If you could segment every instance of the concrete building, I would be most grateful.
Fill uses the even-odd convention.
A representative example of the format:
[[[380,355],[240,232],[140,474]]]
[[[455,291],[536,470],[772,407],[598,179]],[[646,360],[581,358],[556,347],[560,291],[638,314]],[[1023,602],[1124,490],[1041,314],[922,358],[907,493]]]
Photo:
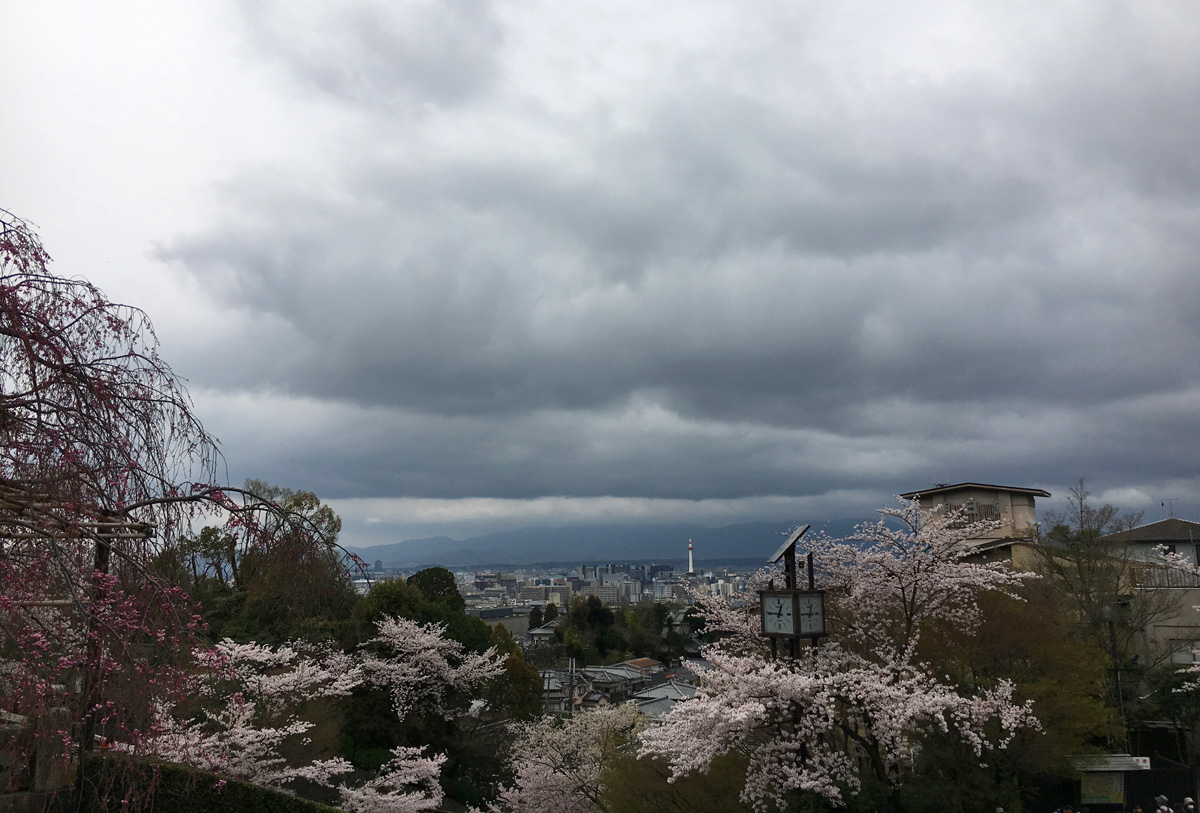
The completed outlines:
[[[591,595],[596,596],[604,605],[609,606],[618,605],[621,601],[621,591],[619,586],[615,584],[607,585],[603,585],[594,581],[591,587]]]
[[[503,624],[511,635],[517,637],[527,635],[529,628],[529,621],[528,608],[506,607],[478,608],[466,608],[466,614],[479,618],[493,628],[499,624]]]
[[[550,588],[543,585],[528,585],[517,588],[517,600],[526,603],[531,602],[544,604],[546,602]]]
[[[1001,522],[999,526],[985,531],[981,529],[978,536],[970,538],[983,561],[1005,561],[1017,570],[1031,570],[1034,566],[1034,555],[1027,544],[1038,537],[1038,528],[1035,501],[1037,497],[1050,498],[1049,492],[1040,489],[965,482],[952,485],[939,484],[933,488],[901,494],[902,498],[919,501],[921,511],[933,514],[962,509],[969,520]]]

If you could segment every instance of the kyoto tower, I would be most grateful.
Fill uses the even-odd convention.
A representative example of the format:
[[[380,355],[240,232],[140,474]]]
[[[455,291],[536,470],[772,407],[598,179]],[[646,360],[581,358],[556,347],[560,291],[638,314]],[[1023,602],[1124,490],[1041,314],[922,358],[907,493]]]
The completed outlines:
[[[689,561],[687,574],[685,575],[691,576],[695,575],[693,559],[693,547],[692,540],[689,538],[688,549],[688,559]]]

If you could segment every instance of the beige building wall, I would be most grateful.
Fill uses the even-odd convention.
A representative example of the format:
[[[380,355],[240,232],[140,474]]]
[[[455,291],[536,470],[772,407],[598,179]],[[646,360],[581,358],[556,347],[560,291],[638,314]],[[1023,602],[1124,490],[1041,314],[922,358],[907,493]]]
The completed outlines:
[[[1190,565],[1196,565],[1200,556],[1200,523],[1172,517],[1104,537],[1125,556],[1140,564],[1131,571],[1132,590],[1143,594],[1147,603],[1164,609],[1143,629],[1145,654],[1155,662],[1168,659],[1178,665],[1200,662],[1194,651],[1200,648],[1200,575],[1185,569],[1167,566],[1162,557],[1163,548],[1179,555]]]
[[[1029,538],[1036,534],[1037,526],[1035,497],[1050,497],[1048,492],[1038,489],[1001,486],[976,483],[962,483],[954,485],[942,486],[900,495],[907,499],[918,499],[923,514],[965,508],[969,515],[982,521],[999,520],[1002,524],[973,538],[982,543],[1011,538]]]

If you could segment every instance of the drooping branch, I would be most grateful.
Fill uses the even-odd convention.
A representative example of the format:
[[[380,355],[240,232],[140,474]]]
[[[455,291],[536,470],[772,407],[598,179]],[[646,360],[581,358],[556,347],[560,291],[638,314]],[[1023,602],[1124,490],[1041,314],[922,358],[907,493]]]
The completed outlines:
[[[327,550],[336,543],[327,526],[249,490],[215,486],[221,456],[216,442],[199,421],[182,381],[159,355],[158,341],[148,316],[137,308],[110,301],[97,287],[82,279],[57,277],[47,269],[50,258],[28,223],[0,209],[0,644],[5,652],[0,697],[6,706],[35,716],[51,706],[69,707],[75,719],[92,721],[108,735],[131,736],[151,719],[148,708],[155,697],[186,682],[202,625],[192,602],[179,588],[155,574],[151,563],[190,534],[194,522],[218,520],[248,548],[267,550],[282,544]]]

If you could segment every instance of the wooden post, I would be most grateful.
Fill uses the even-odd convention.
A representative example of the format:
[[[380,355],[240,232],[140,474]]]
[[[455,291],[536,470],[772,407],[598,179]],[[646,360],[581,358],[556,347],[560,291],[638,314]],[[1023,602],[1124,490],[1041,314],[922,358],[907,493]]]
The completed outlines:
[[[86,648],[83,697],[85,706],[80,747],[82,752],[89,752],[93,750],[96,724],[96,708],[100,702],[102,649],[99,638],[99,626],[96,609],[106,597],[106,589],[103,583],[93,584],[87,629],[88,633]],[[107,575],[109,571],[111,554],[111,543],[106,531],[98,531],[94,567],[94,572]]]

